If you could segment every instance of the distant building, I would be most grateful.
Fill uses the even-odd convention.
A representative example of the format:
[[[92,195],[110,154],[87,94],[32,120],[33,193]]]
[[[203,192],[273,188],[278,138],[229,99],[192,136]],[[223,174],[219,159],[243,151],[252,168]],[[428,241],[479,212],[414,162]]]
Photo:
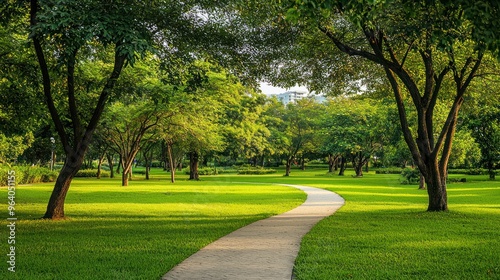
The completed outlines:
[[[282,93],[270,95],[272,96],[276,96],[278,100],[284,104],[285,106],[290,103],[296,104],[295,103],[299,100],[305,98],[311,98],[315,99],[318,103],[322,103],[326,101],[326,98],[322,95],[309,94],[307,91],[299,90],[292,90],[294,91],[289,91]]]
[[[307,96],[307,92],[305,91],[289,91],[282,93],[274,95],[278,98],[279,102],[280,101],[285,105],[289,104],[290,103],[295,103],[299,100]]]

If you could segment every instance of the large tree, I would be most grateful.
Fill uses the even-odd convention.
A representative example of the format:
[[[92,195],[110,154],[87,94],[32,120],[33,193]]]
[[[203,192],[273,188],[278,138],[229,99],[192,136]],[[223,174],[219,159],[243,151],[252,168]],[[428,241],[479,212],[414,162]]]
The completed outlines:
[[[498,21],[498,4],[491,1],[479,1],[485,10],[477,9],[477,3],[470,4],[465,1],[406,1],[402,0],[388,1],[286,1],[288,18],[309,37],[321,37],[320,44],[328,44],[336,49],[331,55],[340,59],[339,52],[349,56],[353,62],[368,61],[380,66],[391,86],[398,110],[404,138],[411,152],[413,159],[425,178],[429,198],[428,211],[446,211],[448,207],[446,181],[448,164],[459,111],[474,79],[483,73],[481,66],[488,48],[496,50],[498,38],[496,30],[490,30],[492,26],[482,20],[478,20],[478,15],[487,20]],[[441,126],[435,124],[434,117],[436,105],[443,94],[449,94],[446,99],[450,101],[446,119]],[[413,107],[417,116],[417,131],[412,132],[409,125],[407,106]]]
[[[131,65],[145,54],[159,49],[164,50],[158,55],[166,62],[174,61],[179,64],[184,60],[193,58],[194,54],[224,48],[218,48],[227,34],[221,27],[221,20],[213,16],[211,12],[219,5],[224,6],[223,2],[197,1],[179,1],[159,0],[143,2],[126,0],[118,1],[98,1],[94,0],[74,1],[67,0],[57,1],[31,0],[29,10],[31,26],[30,35],[36,54],[42,79],[44,97],[65,154],[65,162],[54,187],[44,218],[57,219],[64,217],[64,201],[72,179],[82,164],[84,156],[103,111],[113,93],[113,89],[125,65]],[[95,96],[90,112],[81,110],[81,96],[86,94],[75,87],[79,78],[75,71],[83,61],[90,63],[109,62],[112,66],[103,68],[106,76]],[[62,110],[58,103],[65,103]],[[214,40],[219,36],[221,41]],[[219,50],[216,54],[222,57]]]

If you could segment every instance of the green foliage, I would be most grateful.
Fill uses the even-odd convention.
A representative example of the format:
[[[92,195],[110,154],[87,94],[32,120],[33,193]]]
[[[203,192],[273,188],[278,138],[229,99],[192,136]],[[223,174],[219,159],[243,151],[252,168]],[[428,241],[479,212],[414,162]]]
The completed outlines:
[[[200,167],[202,168],[198,168],[198,174],[201,175],[215,175],[219,174],[218,171],[218,169],[210,167]],[[183,168],[183,173],[187,175],[191,174],[190,173],[190,168],[185,168],[184,170]]]
[[[371,169],[377,174],[401,174],[403,169],[401,168],[393,167],[395,168],[379,168]]]
[[[472,168],[470,169],[450,169],[448,170],[448,174],[457,174],[476,175],[487,175],[489,174],[489,170],[488,169],[480,168]],[[496,171],[497,174],[500,174],[500,171]]]
[[[402,184],[418,184],[420,179],[420,171],[416,168],[405,168],[400,173],[403,179]]]
[[[81,169],[83,170],[79,170],[75,176],[76,177],[92,178],[96,178],[97,176],[97,169]],[[101,177],[105,178],[106,177],[110,177],[110,172],[106,170],[102,170],[101,168]]]
[[[54,182],[58,175],[58,171],[50,171],[50,169],[44,167],[34,166],[15,166],[11,167],[3,165],[0,168],[0,186],[6,186],[8,181],[9,171],[14,171],[16,184],[20,185],[41,183],[48,182]]]
[[[273,174],[277,172],[278,171],[274,169],[270,169],[259,167],[243,167],[238,169],[238,174],[241,175],[256,175]]]

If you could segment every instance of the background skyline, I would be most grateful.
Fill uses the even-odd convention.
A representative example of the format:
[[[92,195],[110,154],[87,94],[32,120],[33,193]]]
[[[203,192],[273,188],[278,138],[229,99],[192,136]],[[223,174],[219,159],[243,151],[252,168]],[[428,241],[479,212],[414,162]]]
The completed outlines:
[[[263,94],[269,95],[282,93],[293,90],[306,91],[308,94],[309,92],[306,86],[296,86],[289,88],[275,87],[270,84],[265,82],[261,82],[259,86]]]

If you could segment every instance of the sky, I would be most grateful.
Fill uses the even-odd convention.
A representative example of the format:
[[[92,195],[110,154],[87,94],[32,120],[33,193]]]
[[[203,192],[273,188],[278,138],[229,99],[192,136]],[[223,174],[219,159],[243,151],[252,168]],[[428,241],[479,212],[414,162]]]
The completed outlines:
[[[274,94],[284,93],[284,92],[292,90],[299,90],[308,92],[307,88],[303,86],[297,86],[290,88],[287,89],[278,87],[274,87],[267,83],[260,83],[260,88],[263,93],[267,95]]]

